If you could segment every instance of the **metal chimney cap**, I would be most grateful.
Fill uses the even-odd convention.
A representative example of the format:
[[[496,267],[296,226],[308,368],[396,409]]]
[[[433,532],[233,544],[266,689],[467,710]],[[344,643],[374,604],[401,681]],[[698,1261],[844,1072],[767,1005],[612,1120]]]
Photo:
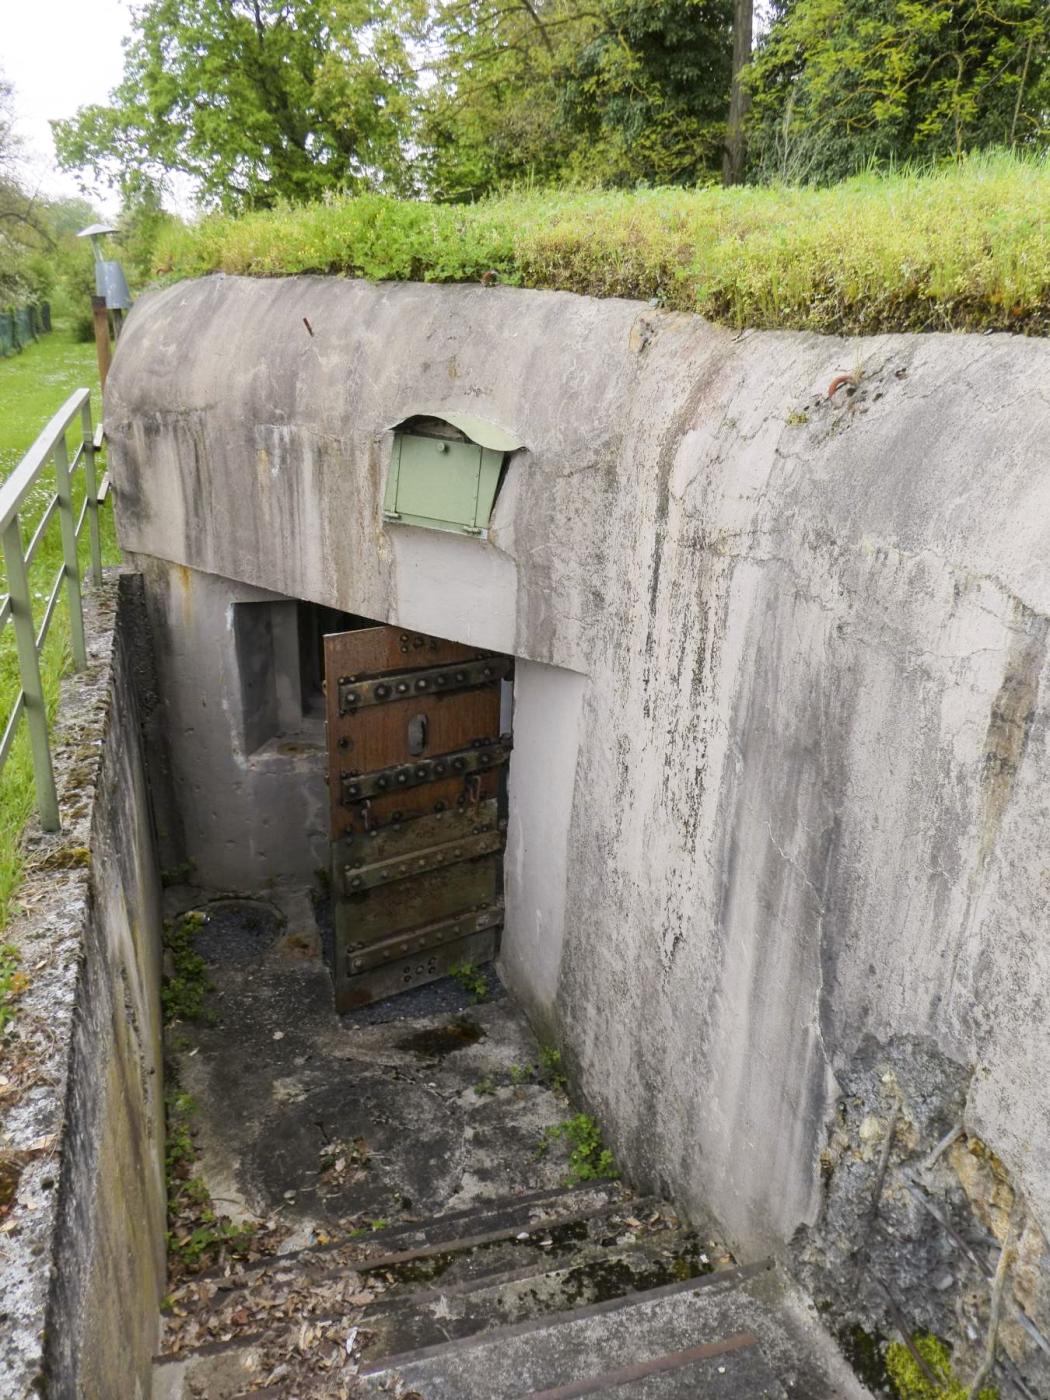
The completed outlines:
[[[77,233],[76,237],[92,237],[113,234],[118,232],[118,228],[100,223],[88,226]]]

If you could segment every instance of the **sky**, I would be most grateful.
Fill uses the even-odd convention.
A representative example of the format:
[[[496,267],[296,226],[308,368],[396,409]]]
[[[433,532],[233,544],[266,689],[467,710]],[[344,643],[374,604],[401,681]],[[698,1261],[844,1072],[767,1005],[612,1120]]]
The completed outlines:
[[[126,0],[2,0],[0,28],[0,69],[14,85],[18,130],[26,145],[28,183],[38,186],[42,194],[56,196],[79,194],[76,179],[57,170],[48,119],[69,117],[82,105],[103,102],[120,80],[123,64],[121,41],[131,28]],[[114,217],[118,203],[110,191],[87,195],[107,217]]]

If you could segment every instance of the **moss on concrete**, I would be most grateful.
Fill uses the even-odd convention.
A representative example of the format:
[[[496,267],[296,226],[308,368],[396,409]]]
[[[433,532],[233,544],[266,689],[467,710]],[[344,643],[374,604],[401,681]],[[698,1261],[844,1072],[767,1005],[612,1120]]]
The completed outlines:
[[[939,1338],[929,1335],[919,1335],[914,1340],[915,1347],[926,1363],[931,1373],[939,1379],[936,1383],[931,1382],[921,1369],[904,1342],[891,1342],[886,1349],[886,1368],[899,1400],[968,1400],[969,1386],[963,1383],[952,1370],[950,1349]],[[979,1391],[979,1400],[998,1400],[998,1390],[990,1387]]]

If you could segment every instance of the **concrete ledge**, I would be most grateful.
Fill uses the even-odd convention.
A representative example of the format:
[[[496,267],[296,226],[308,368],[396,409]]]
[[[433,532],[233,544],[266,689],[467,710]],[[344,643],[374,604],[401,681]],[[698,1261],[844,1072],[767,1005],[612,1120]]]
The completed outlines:
[[[28,1395],[96,1397],[146,1395],[164,1271],[163,1107],[159,1029],[160,912],[147,789],[141,756],[134,658],[143,654],[135,636],[138,580],[110,577],[86,599],[90,666],[64,684],[54,749],[64,831],[51,837],[29,827],[27,876],[19,892],[20,911],[4,936],[19,948],[29,983],[4,1046],[0,1085],[0,1160],[8,1163],[15,1196],[0,1230],[0,1393],[11,1399]]]

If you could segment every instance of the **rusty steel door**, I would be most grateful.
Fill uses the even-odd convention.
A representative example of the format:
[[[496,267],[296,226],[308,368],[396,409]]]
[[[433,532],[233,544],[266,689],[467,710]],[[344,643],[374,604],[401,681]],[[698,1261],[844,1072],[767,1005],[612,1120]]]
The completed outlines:
[[[512,659],[386,625],[325,636],[325,681],[332,847],[332,885],[335,925],[334,973],[337,1009],[348,1010],[437,978],[458,963],[481,963],[494,955],[503,918],[502,856],[506,825],[506,778],[511,736],[500,733],[501,682],[512,677]]]

